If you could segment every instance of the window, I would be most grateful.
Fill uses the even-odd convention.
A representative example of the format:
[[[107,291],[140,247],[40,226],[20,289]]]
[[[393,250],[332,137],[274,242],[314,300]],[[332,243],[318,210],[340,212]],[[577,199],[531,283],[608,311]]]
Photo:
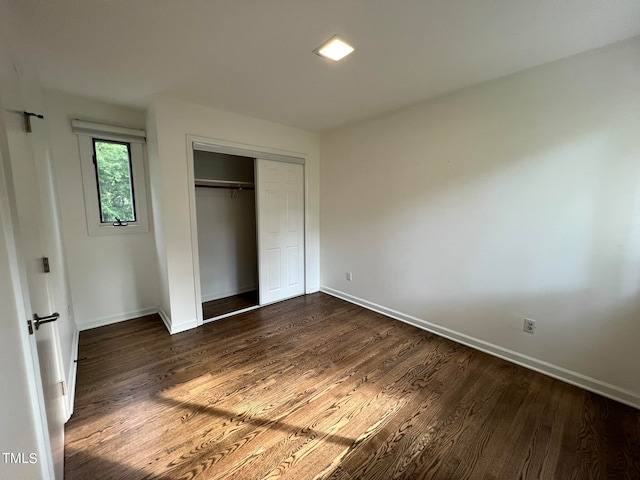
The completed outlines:
[[[121,223],[136,222],[135,203],[132,176],[130,143],[102,140],[93,138],[93,157],[97,180],[98,190],[98,201],[101,223]]]
[[[89,235],[95,235],[148,232],[148,222],[145,178],[143,154],[144,131],[98,124],[74,120],[72,126],[74,133],[78,134],[83,182],[87,227]]]

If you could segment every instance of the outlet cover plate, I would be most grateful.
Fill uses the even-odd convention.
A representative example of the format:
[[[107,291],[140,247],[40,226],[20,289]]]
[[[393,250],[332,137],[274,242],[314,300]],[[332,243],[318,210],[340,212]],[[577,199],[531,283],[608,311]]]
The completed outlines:
[[[525,318],[524,320],[523,331],[527,333],[534,334],[535,332],[536,325],[536,321],[531,319]]]

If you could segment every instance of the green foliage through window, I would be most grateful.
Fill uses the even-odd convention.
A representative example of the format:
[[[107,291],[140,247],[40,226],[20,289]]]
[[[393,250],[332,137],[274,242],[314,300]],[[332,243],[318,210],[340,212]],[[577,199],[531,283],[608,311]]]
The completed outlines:
[[[131,164],[130,145],[126,143],[93,139],[97,181],[101,223],[112,223],[119,220],[123,222],[136,222],[135,212]]]

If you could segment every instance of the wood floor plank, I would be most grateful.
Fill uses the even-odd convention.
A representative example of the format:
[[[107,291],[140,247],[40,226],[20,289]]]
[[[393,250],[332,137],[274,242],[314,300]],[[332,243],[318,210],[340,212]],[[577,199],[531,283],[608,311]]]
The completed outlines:
[[[318,292],[207,324],[194,330],[170,336],[158,316],[150,316],[81,333],[75,413],[66,426],[65,471],[66,479],[267,479],[271,480],[452,479],[640,478],[640,411],[506,362]]]
[[[244,309],[249,307],[258,305],[258,291],[256,290],[246,292],[219,299],[202,303],[203,315],[203,319],[210,319],[222,315]]]

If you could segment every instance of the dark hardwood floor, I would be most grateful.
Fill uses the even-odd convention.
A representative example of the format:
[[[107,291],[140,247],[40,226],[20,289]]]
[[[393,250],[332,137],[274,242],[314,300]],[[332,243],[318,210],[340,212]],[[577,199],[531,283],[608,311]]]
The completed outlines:
[[[247,308],[249,307],[258,305],[258,290],[253,290],[251,291],[203,303],[203,318],[208,319]]]
[[[81,333],[79,363],[75,414],[66,426],[65,479],[74,479],[311,479],[640,479],[640,411],[455,343],[320,293],[275,304],[170,337],[160,319],[152,316]]]

